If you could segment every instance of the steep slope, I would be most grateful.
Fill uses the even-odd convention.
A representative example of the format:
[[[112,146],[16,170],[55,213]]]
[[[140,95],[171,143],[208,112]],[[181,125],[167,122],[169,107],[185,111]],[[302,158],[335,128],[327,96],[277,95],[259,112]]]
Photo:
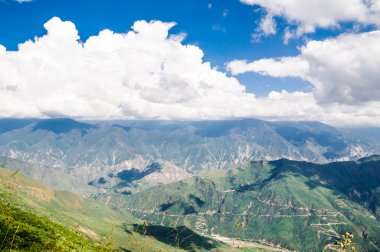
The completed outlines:
[[[0,156],[0,167],[8,168],[8,169],[20,172],[33,180],[38,181],[42,184],[50,188],[64,190],[74,192],[81,194],[86,194],[98,192],[95,188],[92,188],[83,183],[83,179],[70,175],[70,170],[63,167],[50,167],[39,165],[33,164],[23,161],[6,157]]]
[[[252,162],[246,167],[227,171],[207,173],[202,177],[197,177],[171,184],[155,187],[139,193],[128,196],[114,195],[113,204],[126,208],[139,217],[165,225],[185,225],[206,234],[240,238],[245,240],[274,244],[287,248],[304,251],[321,251],[323,247],[332,242],[342,233],[349,232],[354,234],[359,248],[369,251],[378,251],[380,244],[379,198],[380,186],[380,160],[378,155],[355,162],[340,162],[323,165],[285,160],[266,162]],[[237,229],[236,223],[243,224]]]
[[[238,251],[222,243],[200,235],[184,227],[166,227],[158,225],[145,224],[140,220],[132,216],[126,211],[121,211],[116,208],[112,209],[98,202],[87,200],[69,192],[52,190],[23,176],[18,172],[0,169],[0,249],[14,249],[24,251],[43,251],[47,250],[54,251],[171,251],[182,251],[186,250],[195,251],[213,250],[222,251]]]
[[[33,251],[76,251],[83,250],[112,251],[113,249],[112,244],[102,244],[102,242],[94,241],[88,237],[56,223],[45,217],[34,214],[14,205],[15,199],[9,194],[1,190],[0,191],[0,210],[1,208],[0,217],[0,250]]]
[[[302,156],[308,157],[307,161],[317,161],[317,157],[322,156],[329,161],[346,161],[360,158],[369,154],[364,146],[366,146],[368,142],[372,141],[368,138],[364,138],[356,137],[352,134],[348,134],[348,131],[339,130],[327,125],[317,122],[275,122],[273,124],[276,132],[298,149],[299,149]]]
[[[138,223],[137,219],[129,215],[124,211],[113,210],[106,206],[93,201],[87,200],[69,192],[52,190],[42,185],[23,176],[17,171],[15,172],[4,169],[0,169],[0,191],[2,192],[1,199],[2,202],[7,202],[10,207],[23,209],[28,214],[34,215],[42,219],[47,218],[51,221],[67,227],[73,232],[77,232],[82,233],[94,241],[98,241],[109,236],[113,228],[112,238],[118,242],[125,238],[125,233],[122,227],[123,223]],[[25,222],[25,220],[14,219],[17,221]]]
[[[136,226],[140,226],[142,222],[123,211],[113,210],[106,206],[93,201],[84,199],[74,194],[62,191],[54,191],[28,179],[16,172],[0,169],[0,202],[2,211],[0,216],[1,226],[0,239],[3,243],[2,249],[9,248],[25,250],[35,249],[40,250],[60,250],[67,251],[71,250],[102,251],[113,250],[112,239],[116,242],[117,246],[129,250],[134,251],[149,245],[153,251],[177,251],[177,247],[157,241],[153,236],[145,236],[134,231]],[[198,238],[199,240],[203,239],[207,242],[207,238]]]

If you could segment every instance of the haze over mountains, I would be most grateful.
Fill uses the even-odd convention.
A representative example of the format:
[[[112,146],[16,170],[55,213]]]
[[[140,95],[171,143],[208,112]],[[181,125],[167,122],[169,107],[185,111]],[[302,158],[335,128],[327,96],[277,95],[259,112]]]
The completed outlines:
[[[253,119],[210,121],[122,121],[80,122],[65,118],[57,119],[0,119],[0,155],[6,157],[28,162],[41,167],[49,167],[52,174],[68,174],[67,178],[58,183],[49,181],[50,185],[83,192],[89,189],[88,183],[95,185],[100,180],[102,186],[112,187],[119,183],[123,171],[134,169],[143,172],[130,182],[141,180],[150,185],[173,182],[191,175],[217,169],[224,169],[244,165],[253,160],[273,160],[283,158],[321,163],[343,160],[352,160],[380,152],[380,145],[376,142],[318,122],[270,122]],[[160,166],[153,171],[143,173],[153,162]]]

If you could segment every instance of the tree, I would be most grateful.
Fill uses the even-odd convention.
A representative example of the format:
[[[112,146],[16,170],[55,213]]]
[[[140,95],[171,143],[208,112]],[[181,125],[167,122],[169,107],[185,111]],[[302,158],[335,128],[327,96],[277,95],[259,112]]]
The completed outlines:
[[[347,232],[345,234],[341,235],[341,239],[333,244],[332,245],[328,245],[327,248],[330,248],[335,251],[346,252],[354,252],[358,251],[356,247],[355,246],[354,239],[354,235]],[[329,250],[325,250],[323,251],[327,251]]]

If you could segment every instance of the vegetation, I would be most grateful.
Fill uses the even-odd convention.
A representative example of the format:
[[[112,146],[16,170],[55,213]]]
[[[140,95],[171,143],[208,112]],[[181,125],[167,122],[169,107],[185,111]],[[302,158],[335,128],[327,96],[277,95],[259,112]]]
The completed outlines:
[[[91,200],[86,200],[72,193],[61,191],[54,191],[26,178],[17,172],[0,169],[0,251],[6,250],[25,251],[137,251],[161,251],[174,252],[187,250],[196,251],[208,250],[225,251],[234,251],[236,250],[220,242],[202,236],[186,228],[178,227],[173,228],[149,224],[129,215],[126,211],[120,211]]]
[[[354,235],[347,232],[345,234],[341,235],[341,238],[337,241],[332,244],[329,244],[325,247],[324,252],[331,251],[350,252],[354,252],[358,251],[354,242]]]
[[[353,241],[354,237],[354,235],[347,233],[345,234],[343,234],[342,237],[341,241],[337,242],[336,245],[337,246],[343,251],[356,251],[355,245]]]
[[[87,200],[68,192],[52,190],[26,178],[19,173],[0,169],[0,203],[1,225],[0,248],[8,250],[58,250],[62,251],[83,250],[176,251],[186,250],[199,251],[207,250],[224,251],[234,251],[231,247],[216,240],[216,238],[238,247],[245,242],[268,246],[264,248],[245,248],[244,251],[257,251],[278,246],[285,248],[306,251],[320,251],[325,248],[335,249],[326,245],[335,243],[336,249],[378,251],[380,229],[377,198],[379,194],[378,165],[379,159],[374,157],[356,162],[337,163],[321,165],[283,160],[268,162],[252,162],[248,167],[210,173],[197,177],[171,184],[159,186],[128,196],[115,193],[112,200],[112,209],[98,202]],[[130,216],[123,208],[131,211],[136,217]],[[349,231],[349,236],[342,237],[338,235]],[[232,243],[222,239],[229,237]],[[143,222],[135,217],[147,220]],[[355,236],[355,245],[351,240]]]
[[[84,235],[53,222],[45,217],[33,214],[12,205],[12,196],[2,191],[0,195],[0,251],[4,250],[31,251],[45,251],[49,250],[62,251],[88,251],[92,250],[103,251],[113,251],[115,248],[114,244],[111,242],[101,240],[95,241]]]
[[[113,195],[116,204],[120,207],[140,206],[130,210],[138,217],[142,217],[155,224],[162,224],[166,226],[183,225],[204,234],[235,238],[249,242],[254,242],[296,250],[307,251],[320,251],[342,233],[348,232],[356,237],[356,246],[359,250],[370,251],[379,251],[380,243],[379,237],[380,227],[378,212],[378,197],[380,182],[379,173],[380,163],[377,157],[353,162],[346,162],[321,165],[285,160],[269,162],[253,162],[246,167],[212,173],[171,184],[158,186],[130,196]]]

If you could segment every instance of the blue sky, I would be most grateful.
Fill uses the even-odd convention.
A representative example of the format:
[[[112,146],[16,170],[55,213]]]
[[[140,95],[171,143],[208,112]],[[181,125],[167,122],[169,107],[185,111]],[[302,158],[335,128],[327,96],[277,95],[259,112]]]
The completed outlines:
[[[294,0],[199,0],[193,1],[165,0],[159,1],[131,0],[0,0],[0,98],[2,102],[0,117],[48,117],[61,116],[103,119],[111,118],[122,119],[140,118],[155,119],[213,119],[253,117],[271,120],[318,120],[335,125],[351,126],[355,125],[380,126],[380,92],[378,67],[380,63],[380,0],[318,0],[314,1]],[[187,35],[179,40],[178,33]]]

